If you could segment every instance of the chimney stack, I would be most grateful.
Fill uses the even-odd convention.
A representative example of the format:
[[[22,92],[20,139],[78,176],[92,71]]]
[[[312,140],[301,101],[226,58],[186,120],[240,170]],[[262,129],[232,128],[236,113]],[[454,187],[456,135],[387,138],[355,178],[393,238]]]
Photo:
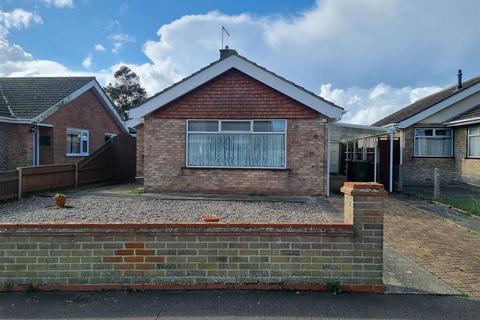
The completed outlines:
[[[458,76],[457,90],[458,89],[462,88],[462,71],[460,68],[458,71],[457,77]]]
[[[238,54],[236,50],[228,48],[230,47],[226,45],[224,49],[220,49],[220,59],[224,59],[232,55],[236,55]]]

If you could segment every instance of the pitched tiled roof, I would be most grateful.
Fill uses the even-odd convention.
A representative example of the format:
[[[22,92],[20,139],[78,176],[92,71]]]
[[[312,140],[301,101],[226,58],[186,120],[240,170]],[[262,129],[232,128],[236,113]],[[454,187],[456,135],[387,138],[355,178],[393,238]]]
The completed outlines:
[[[457,86],[452,86],[426,97],[419,100],[396,112],[380,120],[372,125],[379,126],[383,126],[391,124],[396,124],[413,116],[448,98],[480,82],[480,77],[476,77],[465,81],[464,80],[462,88],[458,89],[457,90]]]
[[[327,100],[311,91],[273,72],[264,67],[261,66],[243,56],[239,54],[235,51],[233,54],[251,64],[261,69],[282,80],[313,96],[324,101],[325,102],[333,106],[343,110],[344,108],[341,107],[328,100]],[[155,94],[147,99],[143,101],[138,105],[133,108],[135,108],[146,103],[147,102],[162,94],[176,86],[182,83],[205,70],[213,66],[222,61],[222,57],[186,77]]]
[[[52,106],[83,86],[96,79],[93,77],[9,77],[5,78],[0,78],[0,117],[32,119],[48,109]]]
[[[478,105],[474,107],[452,118],[447,121],[448,122],[454,121],[463,120],[480,117],[480,105]]]

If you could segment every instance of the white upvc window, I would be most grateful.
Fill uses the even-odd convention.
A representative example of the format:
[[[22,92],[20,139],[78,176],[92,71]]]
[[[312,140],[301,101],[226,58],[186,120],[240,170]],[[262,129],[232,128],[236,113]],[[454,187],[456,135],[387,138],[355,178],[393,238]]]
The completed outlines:
[[[468,130],[468,157],[473,158],[480,158],[480,126],[475,126],[473,127],[469,127]]]
[[[81,129],[67,128],[66,139],[67,146],[67,150],[66,155],[69,156],[89,156],[89,131],[87,130]]]
[[[187,120],[186,149],[186,167],[221,168],[254,168],[277,169],[286,168],[287,150],[287,121],[279,119],[273,120]]]
[[[414,153],[415,157],[453,157],[453,132],[451,128],[415,128]]]

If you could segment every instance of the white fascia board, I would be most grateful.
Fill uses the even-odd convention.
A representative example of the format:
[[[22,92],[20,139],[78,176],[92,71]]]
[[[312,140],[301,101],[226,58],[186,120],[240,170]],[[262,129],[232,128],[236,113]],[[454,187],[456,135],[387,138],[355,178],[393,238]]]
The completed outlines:
[[[133,118],[135,119],[130,119],[125,122],[126,127],[129,128],[134,128],[141,124],[143,124],[144,120],[143,118]]]
[[[20,124],[30,124],[32,123],[32,119],[20,118],[14,118],[4,117],[0,117],[0,122],[3,123]]]
[[[479,123],[480,121],[480,117],[473,117],[471,118],[446,122],[443,124],[449,127],[460,126],[466,125]]]
[[[221,74],[233,68],[237,69],[242,72],[280,92],[331,118],[340,118],[344,111],[342,108],[331,105],[320,98],[308,93],[292,84],[235,55],[232,55],[207,68],[173,87],[137,108],[130,110],[129,115],[133,118],[140,118],[158,109],[177,98],[189,92]]]
[[[33,122],[39,123],[57,111],[64,105],[69,103],[78,97],[92,88],[95,88],[101,99],[104,105],[109,109],[124,132],[127,132],[125,125],[115,108],[102,89],[96,80],[92,80],[66,97],[49,108],[37,116],[30,120]]]
[[[440,102],[417,114],[400,122],[398,126],[399,128],[403,129],[415,124],[428,117],[448,107],[457,102],[466,98],[479,91],[480,91],[480,83],[478,83]]]

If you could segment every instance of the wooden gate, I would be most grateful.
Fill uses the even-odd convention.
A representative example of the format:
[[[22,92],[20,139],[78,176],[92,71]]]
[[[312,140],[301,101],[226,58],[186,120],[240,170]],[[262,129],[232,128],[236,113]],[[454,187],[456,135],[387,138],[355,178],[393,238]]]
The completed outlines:
[[[117,183],[134,181],[136,167],[136,147],[135,140],[129,135],[125,133],[117,136],[112,139],[87,158],[78,163],[78,185],[108,181],[113,183]]]

